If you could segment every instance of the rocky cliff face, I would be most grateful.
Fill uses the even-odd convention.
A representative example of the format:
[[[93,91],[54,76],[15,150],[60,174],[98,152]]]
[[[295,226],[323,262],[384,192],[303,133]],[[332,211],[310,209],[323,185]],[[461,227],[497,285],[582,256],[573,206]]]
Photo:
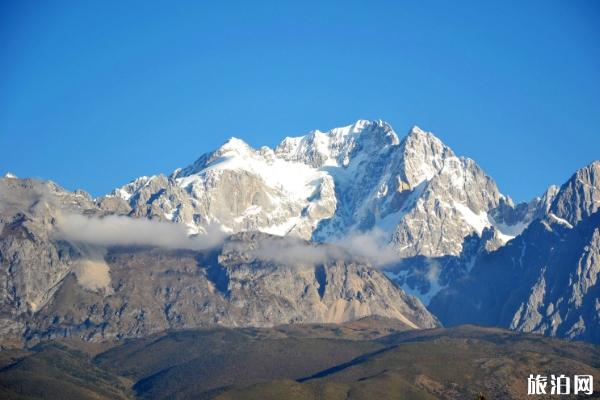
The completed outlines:
[[[104,258],[111,269],[111,291],[89,291],[78,284],[74,276],[68,276],[47,306],[28,320],[25,336],[28,340],[60,336],[80,337],[86,340],[102,340],[110,338],[140,337],[168,329],[180,329],[215,325],[233,327],[253,326],[260,327],[294,323],[348,321],[370,315],[378,315],[398,319],[411,329],[437,326],[438,322],[419,301],[404,294],[379,272],[360,262],[333,260],[320,264],[298,262],[284,264],[260,259],[244,250],[269,236],[250,234],[240,234],[231,238],[220,251],[210,254],[179,250],[149,249],[111,249]]]
[[[3,285],[0,292],[2,340],[36,340],[55,337],[79,337],[85,340],[102,340],[110,338],[141,337],[161,330],[215,325],[232,326],[268,326],[300,322],[343,322],[371,315],[378,315],[398,319],[410,328],[434,327],[439,323],[417,299],[405,294],[365,260],[358,260],[335,246],[312,244],[299,239],[274,237],[267,234],[248,232],[235,235],[213,249],[203,251],[170,249],[144,246],[107,248],[84,240],[85,235],[67,238],[61,232],[61,221],[66,213],[92,216],[96,219],[114,213],[115,208],[106,206],[105,199],[95,202],[82,192],[70,193],[51,183],[5,178],[0,181],[1,210],[0,265]]]
[[[578,171],[557,192],[543,217],[536,220],[519,236],[503,247],[478,258],[468,277],[452,284],[432,300],[430,308],[446,324],[473,323],[503,326],[518,330],[600,342],[600,215],[598,211],[600,187],[600,162],[597,161]]]
[[[54,294],[63,279],[73,270],[73,258],[77,256],[78,250],[61,241],[53,242],[51,238],[55,222],[53,210],[59,207],[80,212],[94,207],[91,199],[84,192],[67,193],[54,184],[27,179],[4,178],[0,180],[0,282],[0,335],[18,333],[25,328],[18,316],[29,315],[36,312],[46,304]]]
[[[219,324],[229,326],[266,326],[294,322],[342,322],[371,314],[402,320],[409,327],[432,327],[438,322],[411,294],[419,297],[447,323],[473,322],[598,341],[598,209],[600,202],[600,161],[580,170],[560,188],[550,187],[542,197],[517,205],[499,191],[492,179],[472,160],[460,157],[433,135],[415,127],[402,139],[384,121],[358,121],[351,126],[284,139],[276,148],[254,149],[239,139],[231,139],[216,151],[202,156],[196,162],[167,176],[141,177],[105,196],[94,200],[83,191],[70,193],[51,183],[5,177],[0,184],[0,336],[32,339],[75,335],[89,340],[139,336],[165,329]],[[116,240],[127,220],[141,222],[145,240]],[[208,237],[216,224],[231,238],[224,242],[198,247],[198,238]],[[77,216],[67,236],[63,226],[66,214]],[[90,221],[106,230],[100,236],[86,231]],[[373,270],[369,257],[385,268]]]
[[[355,124],[325,132],[315,131],[300,137],[287,137],[274,150],[264,147],[256,151],[239,139],[231,139],[215,152],[204,155],[189,167],[177,170],[169,176],[142,177],[114,191],[108,198],[120,198],[129,204],[131,215],[155,218],[186,224],[192,232],[199,231],[206,222],[217,222],[232,232],[255,230],[278,235],[289,235],[321,241],[335,240],[357,231],[383,230],[400,257],[460,255],[464,238],[474,232],[480,234],[485,227],[493,226],[507,238],[517,235],[530,220],[535,210],[517,209],[509,198],[500,193],[493,180],[481,170],[473,160],[459,157],[436,137],[415,127],[401,140],[388,123],[359,120]]]
[[[186,225],[191,233],[202,232],[207,223],[217,223],[230,232],[260,231],[281,236],[293,236],[323,242],[346,242],[349,236],[361,234],[376,238],[383,252],[392,253],[396,260],[404,259],[402,272],[409,279],[397,279],[398,263],[389,276],[426,301],[448,282],[438,280],[438,276],[454,277],[465,273],[449,268],[442,276],[431,269],[445,269],[446,263],[418,262],[422,258],[465,257],[464,242],[472,235],[481,236],[485,228],[494,228],[498,239],[504,243],[521,232],[547,204],[543,198],[528,204],[514,205],[510,198],[501,194],[493,180],[471,159],[456,156],[452,150],[432,134],[415,127],[401,140],[386,122],[358,120],[355,124],[326,132],[314,131],[304,136],[285,138],[274,150],[266,147],[255,150],[239,139],[231,139],[215,152],[206,154],[188,167],[174,171],[170,176],[141,177],[115,191],[101,200],[102,205],[111,201],[114,209],[132,216],[171,221]]]
[[[182,170],[176,171],[168,177],[163,176],[141,177],[117,190],[103,200],[117,198],[126,202],[129,208],[128,214],[137,217],[145,217],[185,224],[191,233],[201,232],[206,224],[215,223],[232,233],[257,230],[278,235],[291,235],[308,239],[321,219],[331,217],[335,211],[336,201],[333,190],[333,181],[327,174],[300,163],[286,161],[275,156],[273,150],[266,148],[254,150],[241,140],[231,139],[215,152],[203,156],[192,165]]]

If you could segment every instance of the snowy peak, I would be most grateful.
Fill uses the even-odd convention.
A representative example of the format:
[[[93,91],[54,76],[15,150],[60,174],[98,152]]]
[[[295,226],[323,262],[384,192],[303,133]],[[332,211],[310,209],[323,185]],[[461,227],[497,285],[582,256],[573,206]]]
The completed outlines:
[[[255,150],[241,139],[231,138],[215,151],[202,156],[190,166],[173,172],[168,178],[162,175],[141,178],[115,191],[117,195],[105,203],[106,207],[137,217],[153,218],[184,224],[190,233],[200,232],[209,224],[219,224],[224,231],[233,233],[256,231],[282,236],[294,236],[318,242],[349,242],[360,236],[360,246],[372,242],[375,252],[385,254],[385,262],[446,257],[470,261],[482,242],[485,249],[506,244],[555,203],[555,190],[550,188],[543,198],[517,205],[499,191],[495,182],[471,159],[458,156],[434,134],[413,126],[401,140],[391,126],[383,121],[358,120],[353,124],[325,131],[315,130],[302,136],[285,138],[275,149],[264,147]],[[420,281],[431,272],[430,280],[423,283],[419,293],[428,298],[447,283],[436,263],[433,270],[413,269],[405,275],[405,282]],[[583,173],[578,179],[589,183],[594,179]]]
[[[456,158],[452,150],[447,146],[438,138],[431,133],[422,130],[415,125],[403,140],[400,145],[402,149],[403,170],[407,182],[410,186],[415,187],[425,180],[430,180],[444,168],[446,162],[452,158]],[[456,159],[451,161],[457,162],[460,160]]]
[[[200,172],[206,168],[210,164],[221,158],[228,157],[235,157],[239,156],[246,157],[250,156],[256,152],[253,148],[244,141],[238,138],[232,137],[225,142],[218,149],[213,152],[204,154],[197,160],[193,164],[181,169],[175,170],[172,177],[179,178],[189,176]]]
[[[430,308],[446,324],[458,324],[473,323],[500,326],[521,331],[600,342],[598,295],[600,287],[600,223],[598,174],[600,162],[596,161],[578,171],[556,192],[557,187],[550,187],[543,196],[524,206],[518,205],[516,211],[537,216],[520,235],[506,245],[475,259],[471,265],[468,279],[454,280],[431,301]]]
[[[435,142],[439,144],[444,145],[440,139],[436,137],[433,133],[425,131],[416,125],[414,125],[408,132],[404,139],[406,141],[419,142],[423,142],[428,143]]]
[[[214,154],[222,155],[229,154],[235,154],[244,155],[254,151],[246,142],[236,137],[232,137],[226,141]]]
[[[163,219],[187,225],[193,233],[207,223],[218,223],[231,232],[255,230],[282,235],[294,235],[320,241],[338,240],[351,233],[382,230],[399,256],[460,254],[465,236],[475,233],[480,235],[485,227],[496,225],[490,212],[505,198],[498,190],[493,180],[470,159],[460,158],[436,136],[415,126],[401,140],[389,124],[381,120],[358,120],[353,124],[325,131],[316,130],[302,136],[285,138],[275,149],[265,147],[255,150],[241,139],[231,138],[215,151],[203,155],[190,166],[174,171],[170,176],[142,177],[112,193],[129,204],[132,215]],[[510,224],[519,223],[519,219],[511,218]],[[513,204],[506,204],[505,209],[513,208]]]
[[[557,185],[550,185],[546,191],[544,193],[539,200],[543,205],[545,212],[547,212],[550,208],[560,189]]]
[[[407,133],[405,137],[405,141],[406,140],[410,139],[418,141],[436,141],[443,144],[440,139],[436,137],[433,133],[425,131],[415,124]]]
[[[298,137],[287,137],[275,148],[275,153],[278,157],[304,163],[316,168],[328,166],[339,167],[348,167],[354,155],[359,152],[364,153],[371,153],[379,151],[389,146],[396,145],[400,142],[397,136],[389,124],[380,120],[375,121],[359,120],[353,124],[324,132],[317,130],[313,131],[306,135]]]

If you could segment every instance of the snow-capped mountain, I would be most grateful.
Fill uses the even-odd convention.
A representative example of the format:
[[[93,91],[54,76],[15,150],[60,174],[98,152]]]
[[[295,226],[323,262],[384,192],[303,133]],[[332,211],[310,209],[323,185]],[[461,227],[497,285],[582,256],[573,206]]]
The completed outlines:
[[[560,189],[552,188],[554,195],[544,214],[529,225],[522,234],[503,247],[483,255],[477,259],[470,273],[466,278],[457,280],[433,299],[430,308],[446,324],[471,323],[500,326],[518,330],[600,342],[600,161],[596,161],[576,172]]]
[[[499,214],[514,216],[517,210],[509,198],[501,194],[493,180],[481,170],[473,160],[456,156],[451,149],[432,134],[415,127],[401,141],[389,124],[382,121],[359,120],[355,124],[326,132],[314,131],[304,136],[285,138],[274,150],[267,147],[254,149],[240,139],[232,138],[214,152],[203,155],[194,163],[167,176],[142,177],[114,191],[109,197],[117,197],[126,202],[132,215],[156,218],[186,224],[192,233],[201,230],[206,223],[217,223],[230,232],[257,230],[278,235],[291,235],[322,241],[342,238],[352,232],[367,232],[375,228],[384,230],[400,256],[439,256],[460,254],[463,238],[473,232],[480,234],[485,227],[494,226],[506,241],[521,232],[531,216],[525,214],[512,220]]]
[[[273,149],[266,147],[254,149],[240,139],[232,138],[214,152],[203,155],[194,163],[167,176],[142,177],[116,190],[101,201],[133,216],[172,221],[186,225],[191,233],[202,231],[207,224],[216,223],[228,232],[259,231],[282,236],[288,235],[325,242],[344,242],[349,235],[363,234],[375,236],[381,245],[390,247],[397,258],[463,256],[463,242],[471,235],[481,236],[485,228],[493,228],[501,245],[521,232],[539,211],[543,205],[541,200],[515,206],[510,198],[501,194],[494,181],[473,160],[455,155],[453,151],[434,135],[414,127],[401,139],[387,122],[359,120],[354,124],[324,132],[317,130],[300,137],[287,137]],[[389,276],[420,279],[398,279],[403,287],[426,299],[433,295],[437,287],[446,283],[433,282],[426,263],[416,269],[414,263],[400,274],[397,265]]]
[[[292,235],[308,239],[321,219],[331,217],[335,210],[335,198],[332,179],[327,173],[298,162],[288,161],[276,156],[274,150],[264,147],[257,151],[239,139],[232,138],[216,151],[203,156],[185,169],[177,170],[168,177],[162,176],[142,177],[114,191],[111,195],[126,201],[131,215],[167,220],[188,225],[190,233],[196,233],[208,224],[216,223],[229,232],[260,231],[281,236]]]
[[[440,324],[418,299],[407,295],[365,260],[356,258],[334,245],[312,243],[291,237],[278,237],[262,233],[248,232],[232,235],[203,248],[185,247],[186,241],[169,247],[169,237],[157,242],[147,238],[180,232],[189,240],[184,228],[175,230],[176,225],[112,215],[106,208],[116,204],[108,202],[97,203],[83,192],[69,192],[51,182],[7,177],[0,179],[0,282],[0,344],[34,342],[41,339],[76,338],[88,341],[141,337],[166,330],[215,326],[239,327],[244,326],[260,327],[294,323],[338,323],[375,315],[399,320],[407,329],[434,328]],[[73,234],[68,234],[67,226],[74,224]],[[106,243],[101,236],[112,238]],[[133,231],[132,226],[143,227]]]
[[[494,181],[471,159],[460,157],[434,135],[414,127],[401,139],[386,122],[361,120],[350,126],[285,138],[277,147],[254,149],[240,139],[232,139],[185,168],[166,175],[140,177],[96,200],[83,191],[69,192],[52,183],[6,176],[0,181],[0,271],[6,283],[0,290],[0,337],[36,338],[77,335],[89,341],[110,337],[136,337],[167,329],[222,324],[229,326],[264,326],[294,322],[340,322],[372,314],[400,319],[409,327],[435,327],[439,321],[423,306],[423,302],[447,324],[469,322],[504,326],[514,329],[598,341],[598,315],[600,160],[582,169],[560,188],[552,186],[538,199],[517,205],[499,191]],[[372,268],[368,256],[384,270]]]

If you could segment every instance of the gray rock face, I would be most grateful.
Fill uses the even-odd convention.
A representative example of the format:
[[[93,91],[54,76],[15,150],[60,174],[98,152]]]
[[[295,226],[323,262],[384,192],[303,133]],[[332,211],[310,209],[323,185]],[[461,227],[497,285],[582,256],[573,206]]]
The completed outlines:
[[[85,192],[68,193],[52,183],[45,183],[28,179],[23,180],[10,177],[0,178],[0,283],[0,337],[4,339],[9,338],[19,338],[26,328],[20,316],[33,314],[45,306],[55,293],[64,277],[70,273],[73,267],[72,259],[77,256],[77,250],[60,241],[51,244],[51,236],[55,222],[53,211],[56,207],[82,212],[94,204]]]
[[[515,205],[501,198],[500,204],[492,211],[491,215],[496,224],[505,227],[513,227],[505,229],[509,234],[512,233],[514,237],[521,232],[529,223],[535,219],[544,217],[548,212],[559,190],[557,186],[551,185],[544,193],[541,197],[534,199],[528,203],[522,203]]]
[[[59,241],[50,245],[55,219],[55,209],[60,208],[82,212],[95,207],[89,196],[82,192],[70,193],[64,191],[53,183],[44,183],[30,179],[0,178],[0,279],[2,283],[0,287],[0,308],[2,315],[9,318],[18,314],[36,311],[47,302],[60,282],[71,270],[72,259],[77,250]]]
[[[70,193],[51,183],[5,178],[0,181],[0,272],[3,284],[0,290],[0,334],[3,340],[35,340],[57,337],[79,337],[85,340],[104,340],[110,338],[139,337],[161,330],[215,325],[232,326],[268,326],[299,322],[342,322],[370,315],[377,315],[398,319],[411,328],[438,327],[438,322],[417,299],[406,295],[384,276],[364,261],[354,259],[335,246],[311,244],[298,239],[273,237],[267,234],[246,232],[234,236],[213,251],[170,250],[149,247],[101,249],[61,237],[58,222],[66,212],[100,217],[122,206],[108,207],[105,199],[96,203],[82,193]],[[95,287],[85,283],[85,279],[99,278],[81,275],[84,263],[99,263],[108,267],[108,283]],[[288,257],[291,250],[314,257]],[[282,247],[286,252],[275,251]]]
[[[579,170],[562,186],[550,205],[550,212],[554,215],[569,222],[571,225],[575,225],[584,218],[590,216],[600,208],[600,161],[595,161],[586,167]]]
[[[463,240],[461,254],[457,256],[452,255],[437,257],[418,256],[403,258],[398,262],[384,268],[383,272],[406,292],[415,296],[428,305],[433,297],[441,290],[466,277],[479,259],[503,246],[506,241],[495,227],[488,227],[483,229],[481,236],[476,233],[472,233]]]
[[[386,123],[378,123],[370,126],[379,136],[369,131],[360,133],[354,150],[343,158],[349,161],[347,166],[333,172],[339,201],[336,213],[332,219],[321,222],[313,237],[319,240],[327,240],[333,237],[340,237],[354,230],[368,231],[376,227],[387,231],[391,242],[399,256],[440,256],[460,253],[463,240],[469,234],[492,224],[486,213],[497,206],[502,197],[494,183],[472,160],[456,157],[452,151],[433,135],[414,128],[401,142]],[[378,142],[372,139],[366,145],[359,141],[365,135],[379,137]]]
[[[343,242],[357,233],[377,238],[381,246],[388,245],[397,259],[409,259],[404,265],[413,264],[405,271],[412,279],[396,281],[424,300],[430,299],[445,282],[415,285],[410,282],[423,281],[424,276],[444,276],[430,272],[431,263],[411,262],[415,258],[464,257],[463,243],[471,235],[481,236],[486,228],[494,227],[499,239],[504,243],[520,233],[546,206],[548,199],[539,199],[515,206],[510,198],[501,194],[493,180],[471,159],[456,156],[452,150],[432,134],[415,127],[401,140],[389,124],[382,121],[359,120],[355,124],[326,132],[314,131],[304,136],[286,138],[273,150],[266,147],[255,150],[239,139],[231,139],[215,152],[206,154],[188,167],[174,171],[170,176],[140,177],[98,201],[106,208],[136,216],[181,223],[188,227],[190,233],[202,232],[206,224],[218,223],[230,232],[259,231],[281,236],[293,236],[320,242]],[[434,264],[446,268],[446,262]],[[447,276],[456,276],[456,269]],[[117,199],[128,204],[117,203]]]
[[[108,252],[106,260],[110,267],[113,290],[111,294],[89,291],[79,286],[73,276],[69,276],[48,305],[27,322],[26,338],[30,340],[60,336],[77,337],[92,341],[113,338],[138,337],[165,330],[219,325],[232,327],[241,326],[261,327],[292,323],[313,322],[339,322],[352,320],[369,315],[378,315],[398,319],[411,328],[438,327],[438,322],[419,301],[404,294],[379,272],[361,263],[332,260],[328,263],[315,265],[309,263],[283,264],[261,260],[239,248],[240,243],[246,248],[265,236],[246,235],[233,237],[222,250],[212,254],[202,254],[190,251],[169,251],[158,249],[114,249]]]
[[[218,150],[200,157],[195,163],[168,176],[141,177],[103,197],[93,200],[85,191],[67,192],[54,184],[8,177],[0,179],[0,326],[0,337],[32,340],[58,336],[77,336],[89,340],[142,336],[165,329],[212,325],[241,326],[266,326],[297,322],[341,322],[369,315],[397,318],[411,328],[435,327],[438,322],[410,292],[421,299],[447,324],[472,322],[599,342],[599,247],[600,161],[581,169],[559,189],[551,186],[542,197],[516,206],[472,160],[457,156],[436,137],[415,127],[402,140],[384,121],[360,121],[350,126],[283,140],[275,149],[253,149],[239,139],[231,139]],[[103,246],[57,235],[63,212],[109,219],[124,216],[151,224],[162,222],[172,227],[184,226],[191,235],[201,234],[217,223],[233,236],[213,251],[175,250]],[[360,247],[370,235],[379,235],[387,246],[380,251],[392,249],[395,262],[385,268],[388,278],[352,252],[322,242],[349,240],[356,232],[365,235]]]
[[[600,183],[597,179],[600,162],[594,162],[573,175],[555,196],[545,216],[532,222],[524,232],[505,246],[478,258],[471,272],[467,277],[452,284],[433,298],[429,308],[446,324],[474,323],[501,326],[523,331],[600,342],[600,214],[597,201]]]
[[[325,132],[315,131],[301,137],[287,138],[273,150],[266,147],[255,150],[239,139],[231,139],[215,152],[204,155],[193,164],[168,176],[142,177],[114,191],[109,198],[119,198],[127,202],[132,216],[142,216],[186,224],[192,233],[202,229],[203,223],[216,222],[233,232],[258,231],[279,235],[291,235],[319,241],[338,240],[355,231],[383,230],[399,256],[406,257],[420,255],[433,257],[460,254],[464,238],[474,232],[480,234],[485,227],[494,226],[508,238],[518,234],[531,219],[531,214],[516,209],[511,200],[500,193],[495,184],[472,160],[458,157],[436,137],[415,127],[401,141],[388,123],[359,120],[355,124]],[[496,224],[495,217],[500,206],[503,216]]]
[[[279,235],[292,235],[309,239],[319,220],[330,217],[334,212],[336,204],[331,176],[301,164],[288,162],[276,157],[272,149],[264,148],[257,151],[238,139],[231,139],[215,152],[203,156],[191,166],[175,172],[168,177],[162,176],[142,177],[116,190],[110,195],[100,200],[101,204],[117,198],[128,203],[129,215],[185,224],[191,233],[201,232],[207,224],[218,224],[230,232],[254,231],[258,230]]]

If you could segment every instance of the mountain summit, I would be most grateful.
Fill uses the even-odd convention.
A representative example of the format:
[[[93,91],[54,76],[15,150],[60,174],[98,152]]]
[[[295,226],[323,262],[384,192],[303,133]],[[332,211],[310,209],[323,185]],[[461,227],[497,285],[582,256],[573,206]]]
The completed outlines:
[[[503,326],[520,330],[598,341],[598,222],[600,161],[581,169],[559,188],[553,186],[533,201],[516,205],[472,159],[458,156],[436,136],[415,126],[402,138],[385,122],[360,120],[351,125],[284,139],[278,146],[255,149],[236,137],[187,166],[166,175],[142,176],[96,200],[83,191],[68,192],[53,183],[10,177],[0,178],[0,271],[6,283],[0,294],[0,336],[33,341],[46,338],[76,336],[89,340],[145,336],[163,330],[215,325],[234,326],[267,326],[300,322],[342,322],[373,315],[398,319],[408,328],[431,328],[440,323],[422,304],[426,304],[447,324],[470,322]]]
[[[254,149],[240,139],[232,138],[215,151],[203,155],[192,164],[167,176],[141,177],[114,191],[100,202],[124,214],[184,224],[192,234],[202,232],[207,224],[218,224],[228,232],[260,231],[279,236],[292,236],[320,242],[348,243],[362,236],[373,246],[356,246],[375,257],[375,262],[386,265],[401,259],[425,257],[426,262],[412,263],[408,269],[398,268],[396,262],[388,275],[405,289],[427,301],[451,279],[464,275],[466,263],[453,269],[450,275],[438,273],[445,268],[426,260],[450,257],[469,258],[464,246],[471,236],[481,237],[486,228],[498,247],[518,235],[539,212],[543,202],[536,200],[529,204],[514,205],[510,198],[500,193],[494,181],[471,159],[458,156],[436,136],[415,126],[402,138],[384,121],[358,120],[353,124],[324,132],[316,130],[302,136],[286,138],[273,149],[266,147]]]
[[[69,192],[52,183],[29,179],[0,178],[0,278],[4,284],[0,289],[0,342],[35,343],[39,340],[59,338],[78,338],[89,341],[142,337],[167,330],[215,326],[240,327],[262,327],[296,323],[338,323],[375,315],[395,319],[408,329],[432,328],[440,325],[418,299],[403,292],[366,260],[356,257],[336,245],[311,243],[294,237],[279,237],[257,232],[240,232],[208,244],[209,235],[187,235],[185,228],[176,224],[115,215],[119,205],[109,199],[93,200],[83,192]],[[144,177],[134,183],[149,186],[170,180]],[[129,200],[142,201],[135,192]],[[207,245],[189,246],[204,240]]]
[[[505,241],[522,231],[526,220],[496,221],[497,208],[502,205],[505,213],[515,208],[511,200],[500,193],[494,181],[471,159],[456,156],[453,151],[435,136],[415,126],[401,140],[389,124],[383,121],[358,120],[354,124],[324,132],[317,130],[300,137],[287,137],[273,149],[266,147],[254,149],[240,139],[232,138],[215,151],[202,156],[190,166],[177,170],[167,177],[162,175],[139,178],[108,195],[122,199],[129,214],[186,224],[193,234],[209,223],[217,223],[230,232],[257,230],[281,236],[289,235],[321,241],[339,240],[352,233],[382,230],[398,256],[439,256],[460,254],[464,238],[475,231],[479,235],[485,227],[495,227]]]
[[[528,226],[523,233],[506,245],[477,259],[469,275],[463,279],[457,280],[431,300],[430,308],[446,325],[471,323],[500,326],[523,331],[587,340],[600,343],[600,279],[600,161],[596,161],[577,171],[558,191],[555,187],[550,189],[554,194],[547,210]]]

